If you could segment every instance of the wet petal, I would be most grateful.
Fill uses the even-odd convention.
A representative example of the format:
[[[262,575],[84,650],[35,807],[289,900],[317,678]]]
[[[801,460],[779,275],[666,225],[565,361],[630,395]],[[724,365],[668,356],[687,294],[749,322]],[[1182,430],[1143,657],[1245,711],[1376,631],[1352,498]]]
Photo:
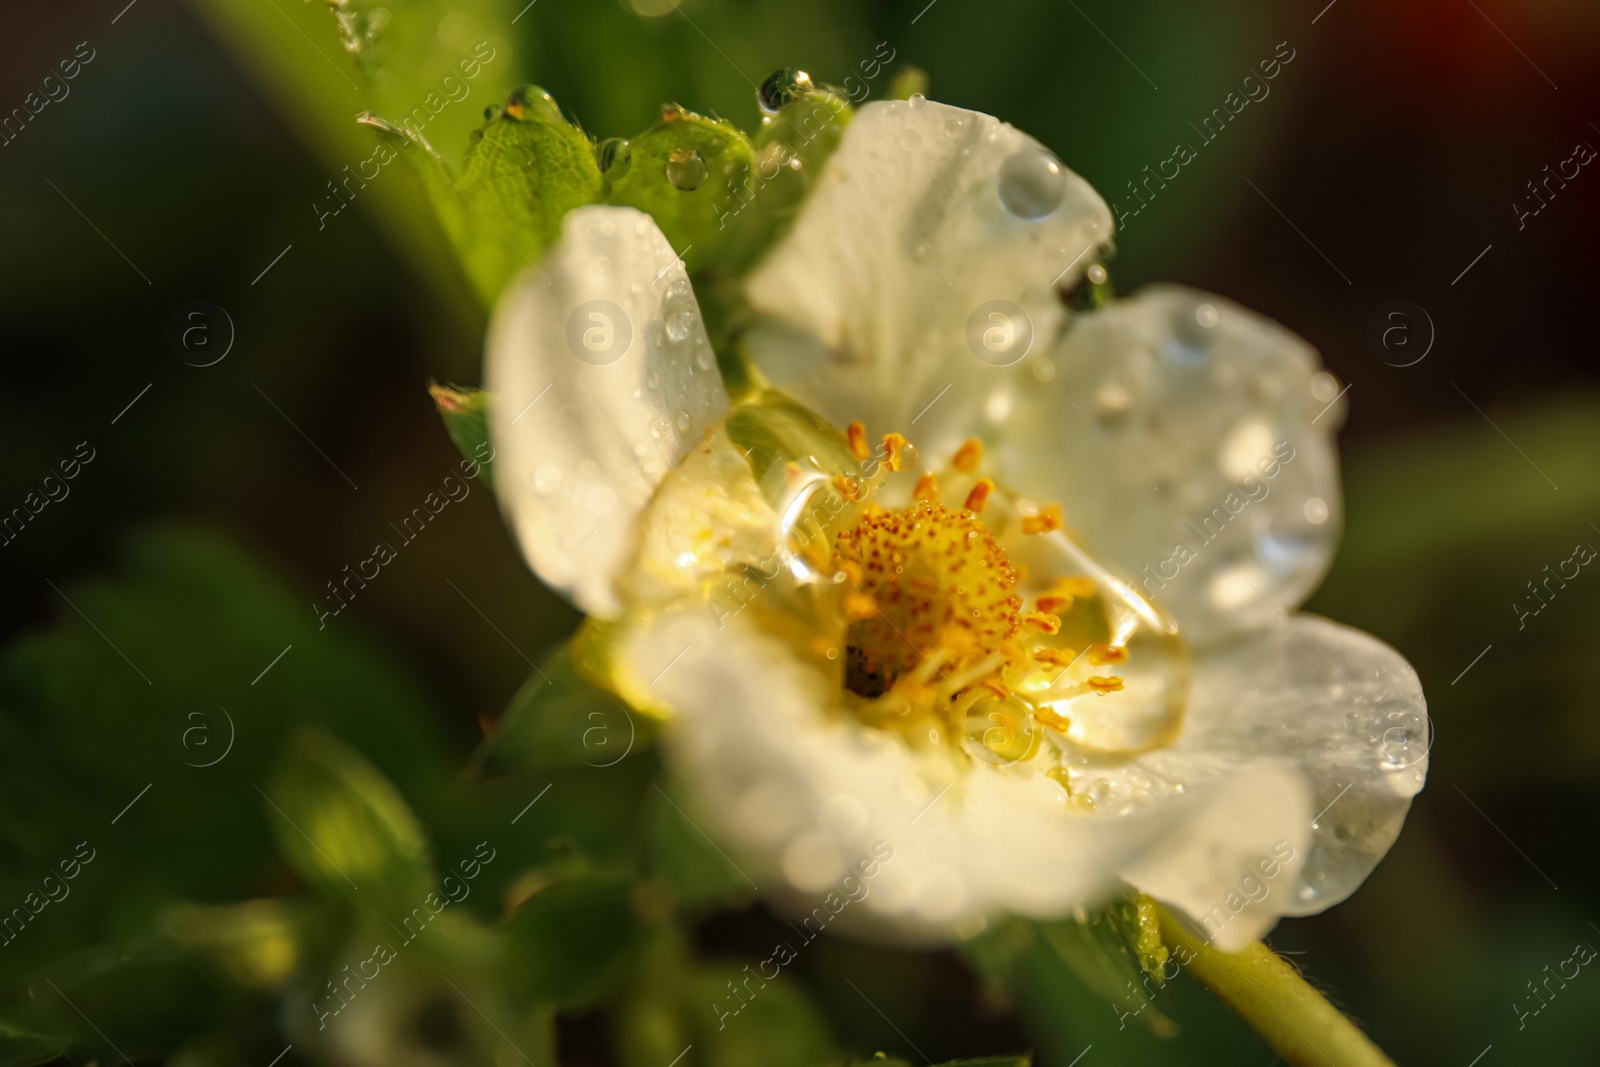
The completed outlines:
[[[1173,613],[1194,644],[1280,621],[1309,595],[1325,574],[1337,539],[1341,509],[1334,433],[1340,420],[1339,387],[1306,343],[1277,324],[1218,297],[1178,287],[1150,287],[1072,322],[1054,353],[1048,382],[1017,390],[1012,417],[993,450],[1007,480],[1019,493],[1062,503],[1068,521],[1096,555]]]
[[[1062,316],[1054,289],[1079,277],[1113,235],[1110,212],[1090,186],[1022,132],[987,115],[929,102],[870,103],[854,118],[791,231],[747,281],[750,301],[776,321],[751,339],[750,352],[775,383],[840,427],[859,418],[876,434],[916,426],[920,441],[943,448],[946,428],[970,422],[989,384],[1029,352],[1046,352]]]
[[[1284,915],[1316,913],[1344,899],[1360,885],[1397,838],[1413,797],[1422,788],[1426,775],[1430,736],[1424,698],[1415,672],[1396,651],[1367,634],[1312,615],[1296,615],[1292,621],[1211,649],[1196,658],[1193,690],[1183,732],[1172,746],[1122,761],[1079,751],[1070,758],[1075,789],[1097,799],[1097,811],[1134,811],[1160,802],[1166,796],[1234,778],[1241,769],[1266,759],[1291,765],[1308,789],[1310,808],[1305,816],[1309,839],[1298,881],[1282,881],[1272,889],[1271,904]]]
[[[491,324],[486,356],[487,385],[494,397],[491,415],[499,495],[530,563],[541,578],[591,615],[610,616],[620,609],[614,584],[638,538],[634,522],[665,474],[726,415],[728,401],[683,265],[652,220],[632,208],[587,206],[566,215],[561,241],[537,270],[525,271],[503,294]]]

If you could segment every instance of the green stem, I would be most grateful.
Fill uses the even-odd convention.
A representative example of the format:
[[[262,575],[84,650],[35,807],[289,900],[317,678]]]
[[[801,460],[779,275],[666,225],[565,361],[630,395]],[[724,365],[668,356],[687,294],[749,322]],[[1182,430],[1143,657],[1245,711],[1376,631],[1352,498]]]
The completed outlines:
[[[1165,942],[1181,960],[1180,947],[1189,958],[1185,966],[1214,994],[1242,1017],[1292,1067],[1394,1067],[1392,1061],[1350,1020],[1301,977],[1298,971],[1260,942],[1253,942],[1237,953],[1224,953],[1193,937],[1164,907],[1158,907],[1160,930]]]

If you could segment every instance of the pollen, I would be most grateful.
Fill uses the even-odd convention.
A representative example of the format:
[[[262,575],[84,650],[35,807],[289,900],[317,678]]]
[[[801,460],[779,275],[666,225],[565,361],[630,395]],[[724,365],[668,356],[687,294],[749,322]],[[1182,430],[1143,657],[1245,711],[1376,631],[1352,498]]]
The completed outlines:
[[[977,469],[983,459],[983,446],[981,441],[975,438],[969,438],[960,447],[952,458],[952,464],[956,470],[965,473],[972,473]]]
[[[934,673],[953,680],[977,668],[987,675],[1015,637],[1023,604],[1016,592],[1017,572],[985,525],[971,513],[947,510],[935,501],[919,500],[904,510],[870,512],[836,540],[836,567],[847,572],[854,565],[863,575],[853,592],[876,608],[871,616],[855,615],[846,596],[847,687],[862,696],[877,697],[904,676],[919,673],[912,681],[932,681]]]

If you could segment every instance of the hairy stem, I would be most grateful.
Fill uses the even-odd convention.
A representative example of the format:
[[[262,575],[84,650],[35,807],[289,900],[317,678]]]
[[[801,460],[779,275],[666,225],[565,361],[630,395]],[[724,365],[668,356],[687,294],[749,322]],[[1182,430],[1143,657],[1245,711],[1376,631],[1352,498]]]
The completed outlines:
[[[1347,1017],[1301,977],[1299,971],[1258,941],[1235,953],[1223,953],[1191,935],[1163,906],[1158,909],[1161,934],[1167,946],[1192,954],[1186,968],[1241,1017],[1292,1067],[1394,1067],[1392,1061]]]

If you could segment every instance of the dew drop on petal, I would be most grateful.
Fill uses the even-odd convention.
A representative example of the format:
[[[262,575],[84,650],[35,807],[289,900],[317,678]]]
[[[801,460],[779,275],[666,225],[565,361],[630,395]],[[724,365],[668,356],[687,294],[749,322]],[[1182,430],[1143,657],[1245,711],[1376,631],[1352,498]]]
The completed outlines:
[[[1066,187],[1066,175],[1061,163],[1052,154],[1040,149],[1028,148],[1014,153],[1004,161],[999,172],[999,197],[1003,207],[1012,215],[1027,220],[1041,219],[1053,213],[1062,201]]]
[[[707,165],[696,149],[683,147],[674,150],[669,157],[665,170],[668,181],[676,188],[682,191],[693,191],[699,188],[705,181],[708,171]]]
[[[913,93],[908,99],[909,107],[913,110],[920,110],[924,108],[927,102],[924,94],[920,93]]]
[[[701,370],[709,370],[714,366],[715,360],[712,351],[708,348],[702,348],[696,354],[694,362]]]
[[[1326,522],[1329,516],[1329,509],[1327,503],[1319,497],[1311,497],[1304,502],[1303,513],[1307,521],[1315,525],[1320,525]]]

